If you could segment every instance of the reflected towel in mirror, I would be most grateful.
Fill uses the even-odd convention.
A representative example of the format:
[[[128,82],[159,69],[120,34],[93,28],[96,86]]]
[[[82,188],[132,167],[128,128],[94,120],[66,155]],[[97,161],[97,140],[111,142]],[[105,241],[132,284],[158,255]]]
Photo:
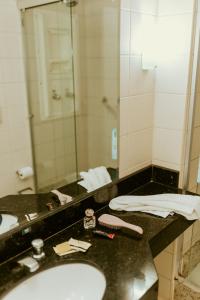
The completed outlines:
[[[106,167],[102,166],[92,169],[89,169],[88,172],[80,172],[80,175],[83,180],[82,180],[77,183],[86,189],[87,189],[87,192],[90,192],[95,190],[107,184],[112,182],[110,175],[107,170]]]

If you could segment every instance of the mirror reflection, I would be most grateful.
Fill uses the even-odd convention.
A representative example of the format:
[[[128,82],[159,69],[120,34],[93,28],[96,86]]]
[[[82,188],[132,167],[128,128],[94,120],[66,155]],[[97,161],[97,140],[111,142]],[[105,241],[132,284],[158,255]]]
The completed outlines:
[[[24,42],[25,46],[28,93],[30,124],[31,130],[36,192],[46,192],[77,180],[81,171],[103,166],[111,170],[117,170],[118,164],[117,142],[118,130],[119,69],[119,1],[74,1],[70,4],[61,2],[43,5],[26,9],[23,13]]]
[[[5,65],[9,70],[6,80],[10,82],[20,82],[19,86],[9,85],[0,90],[0,109],[5,98],[5,108],[3,104],[3,126],[4,124],[4,113],[7,112],[12,120],[12,128],[6,128],[5,142],[2,138],[3,154],[7,152],[7,156],[2,155],[1,161],[15,177],[12,183],[5,177],[6,184],[1,183],[0,226],[0,235],[21,224],[25,224],[41,216],[46,216],[48,212],[72,201],[75,196],[92,191],[110,182],[118,177],[118,122],[119,90],[120,6],[120,0],[84,1],[18,1],[18,2],[21,12],[14,8],[16,17],[14,23],[12,41],[5,40],[5,54],[7,45],[12,42],[15,47],[21,51],[21,43],[23,39],[23,53],[16,53],[16,57],[20,57],[21,68],[25,66],[25,80],[22,69],[20,73],[17,66],[11,71],[5,59]],[[52,190],[56,190],[61,187],[60,192],[48,193]],[[13,131],[11,139],[7,141],[10,137],[9,130]],[[7,145],[12,145],[12,149],[6,149]],[[0,126],[2,120],[0,111]],[[21,195],[17,198],[14,194]]]

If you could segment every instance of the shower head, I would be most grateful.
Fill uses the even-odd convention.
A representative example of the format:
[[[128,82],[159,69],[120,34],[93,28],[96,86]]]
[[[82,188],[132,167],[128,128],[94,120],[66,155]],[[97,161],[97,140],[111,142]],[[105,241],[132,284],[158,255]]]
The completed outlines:
[[[68,7],[72,7],[76,6],[79,2],[79,0],[64,0],[64,4],[65,2]]]

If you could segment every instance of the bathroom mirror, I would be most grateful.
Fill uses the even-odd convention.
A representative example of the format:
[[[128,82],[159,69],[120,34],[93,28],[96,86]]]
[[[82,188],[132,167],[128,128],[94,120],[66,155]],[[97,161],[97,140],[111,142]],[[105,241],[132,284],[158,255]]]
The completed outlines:
[[[31,148],[33,164],[33,176],[24,179],[16,178],[19,183],[19,197],[7,196],[1,198],[0,212],[9,211],[19,217],[19,224],[26,224],[30,214],[37,212],[39,218],[49,214],[46,204],[50,200],[47,196],[51,190],[61,187],[61,192],[70,194],[75,197],[88,192],[84,188],[76,184],[80,177],[80,172],[100,166],[106,166],[112,178],[117,179],[118,171],[119,85],[119,69],[120,27],[119,23],[120,17],[120,0],[107,0],[97,1],[90,0],[78,1],[31,1],[23,1],[18,1],[22,23],[22,35],[24,47],[24,63],[25,67],[29,122],[30,126]],[[22,195],[35,193],[44,195]],[[69,190],[64,188],[69,185]]]
[[[24,40],[26,58],[25,62],[26,66],[30,121],[35,178],[35,186],[36,192],[48,192],[53,189],[66,185],[79,179],[79,172],[100,166],[117,171],[118,165],[117,143],[118,129],[119,70],[119,1],[60,1],[29,8],[22,12]]]

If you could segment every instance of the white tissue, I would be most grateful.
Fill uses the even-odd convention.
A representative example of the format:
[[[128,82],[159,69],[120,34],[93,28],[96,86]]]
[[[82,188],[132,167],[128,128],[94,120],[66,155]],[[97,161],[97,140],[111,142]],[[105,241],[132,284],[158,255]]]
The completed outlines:
[[[20,179],[22,180],[32,177],[34,173],[33,174],[33,170],[32,167],[28,166],[27,167],[23,167],[23,168],[17,170],[17,173]]]

